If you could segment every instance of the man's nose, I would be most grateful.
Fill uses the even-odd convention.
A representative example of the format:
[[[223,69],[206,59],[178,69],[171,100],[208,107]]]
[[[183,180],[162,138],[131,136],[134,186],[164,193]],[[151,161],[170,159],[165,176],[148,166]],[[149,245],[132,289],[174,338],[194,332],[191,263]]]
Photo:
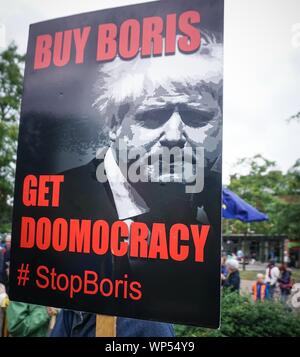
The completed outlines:
[[[164,132],[160,140],[161,145],[169,148],[176,147],[183,148],[186,142],[183,130],[184,126],[184,124],[182,121],[180,114],[177,109],[175,109],[171,116],[165,124],[164,127]]]

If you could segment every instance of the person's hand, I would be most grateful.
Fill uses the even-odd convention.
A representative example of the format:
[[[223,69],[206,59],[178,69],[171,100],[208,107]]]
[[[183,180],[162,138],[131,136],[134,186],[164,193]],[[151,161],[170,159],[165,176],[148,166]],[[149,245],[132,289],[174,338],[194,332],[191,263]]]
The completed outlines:
[[[224,274],[221,274],[221,279],[223,280],[227,279],[226,278]]]
[[[9,277],[10,269],[10,262],[7,262],[6,265],[5,272],[6,270],[7,277]]]
[[[6,293],[5,285],[0,283],[0,294]]]
[[[50,317],[57,315],[58,311],[58,309],[51,307],[47,307],[47,312]]]
[[[9,299],[7,293],[6,295],[6,290],[4,285],[2,284],[0,284],[0,307],[2,308],[6,308],[9,304]]]

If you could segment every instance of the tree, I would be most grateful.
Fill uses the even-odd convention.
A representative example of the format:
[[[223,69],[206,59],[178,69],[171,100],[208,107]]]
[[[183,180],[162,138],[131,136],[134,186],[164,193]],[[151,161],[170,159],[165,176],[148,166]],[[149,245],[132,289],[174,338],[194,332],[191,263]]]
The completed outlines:
[[[18,125],[22,92],[24,56],[18,54],[16,45],[12,43],[7,49],[0,53],[0,232],[6,231],[10,231],[12,204],[13,187],[15,172],[16,151],[17,145]]]
[[[279,232],[287,234],[290,239],[300,239],[300,159],[298,159],[291,169],[287,173],[284,177],[285,179],[285,185],[278,196],[278,199],[275,206],[275,214],[277,222],[277,229]]]
[[[237,172],[247,171],[245,174],[237,174],[231,175],[229,188],[252,205],[261,211],[269,215],[269,221],[250,224],[250,230],[258,233],[270,235],[283,234],[287,235],[289,239],[300,239],[300,159],[295,164],[286,174],[276,169],[276,162],[265,159],[261,155],[257,155],[251,158],[245,158],[238,161],[236,168]],[[226,233],[246,233],[248,227],[246,224],[238,221],[230,221],[225,224],[226,229]]]

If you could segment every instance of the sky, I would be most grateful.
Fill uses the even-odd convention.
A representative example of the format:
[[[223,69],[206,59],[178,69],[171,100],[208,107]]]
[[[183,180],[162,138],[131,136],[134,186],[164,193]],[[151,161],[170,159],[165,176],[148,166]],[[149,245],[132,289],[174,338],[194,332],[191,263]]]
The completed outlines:
[[[300,111],[300,0],[225,0],[224,69],[224,127],[223,150],[223,182],[228,183],[229,175],[235,172],[235,162],[240,158],[253,156],[259,153],[268,159],[276,161],[278,169],[285,171],[293,165],[300,156],[300,123],[294,122],[288,124],[286,119]],[[0,0],[0,47],[14,40],[18,46],[21,54],[26,52],[29,24],[59,17],[117,6],[148,2],[147,0],[21,0]]]

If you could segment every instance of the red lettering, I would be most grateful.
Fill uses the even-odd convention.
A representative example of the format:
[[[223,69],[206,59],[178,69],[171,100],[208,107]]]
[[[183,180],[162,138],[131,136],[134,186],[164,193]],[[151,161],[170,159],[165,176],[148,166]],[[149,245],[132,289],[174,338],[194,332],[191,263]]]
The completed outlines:
[[[51,289],[53,290],[57,290],[55,283],[55,281],[57,274],[55,270],[55,268],[52,268],[50,273],[51,279]]]
[[[166,32],[165,39],[165,53],[170,55],[171,54],[175,54],[176,46],[176,14],[170,14],[166,16],[168,17],[167,18]]]
[[[117,45],[116,41],[117,31],[117,27],[116,25],[112,23],[107,23],[109,24],[105,24],[99,25],[98,30],[98,40],[97,57],[97,61],[100,61],[111,60],[115,58],[117,53]]]
[[[131,227],[130,236],[131,241],[130,248],[130,256],[133,257],[147,258],[147,250],[148,246],[147,242],[149,234],[149,231],[147,225],[143,223],[137,222],[133,222],[130,227]]]
[[[91,235],[90,237],[91,227],[91,221],[89,220],[82,220],[80,221],[75,219],[71,219],[70,224],[69,251],[72,252],[83,253],[81,252],[88,253],[90,252],[90,243]]]
[[[129,234],[128,227],[126,223],[122,221],[116,221],[118,222],[114,222],[111,228],[111,249],[112,253],[116,256],[123,256],[127,254],[128,247],[128,243],[125,241],[121,241],[120,243],[120,237],[128,238]]]
[[[58,218],[54,220],[53,225],[53,239],[52,243],[53,247],[56,251],[63,251],[66,249],[68,241],[68,225],[65,219],[61,218]]]
[[[41,175],[39,179],[38,199],[38,206],[48,206],[49,204],[49,199],[45,199],[47,198],[45,197],[49,192],[49,188],[46,184],[50,181],[50,176],[47,176]]]
[[[166,235],[165,224],[161,223],[154,223],[152,228],[151,241],[148,258],[156,259],[159,256],[161,260],[162,259],[168,259],[168,255],[167,240]]]
[[[75,29],[73,30],[74,36],[75,45],[76,49],[76,53],[75,62],[76,64],[80,64],[83,63],[84,59],[84,53],[88,38],[90,33],[91,28],[89,25],[88,27],[84,27],[81,34],[80,28]]]
[[[176,13],[167,14],[165,18],[158,16],[145,17],[141,22],[134,18],[130,18],[124,21],[119,27],[114,23],[107,23],[98,25],[98,34],[96,56],[96,61],[109,61],[115,59],[118,53],[122,59],[131,59],[135,57],[141,47],[141,57],[160,56],[163,54],[163,49],[165,55],[175,54],[176,50],[176,39],[178,34],[178,41],[177,45],[179,50],[185,53],[195,52],[201,46],[201,36],[200,31],[197,25],[200,24],[201,17],[199,12],[195,10],[184,11],[178,18]],[[34,60],[34,70],[50,67],[51,62],[56,66],[61,67],[67,65],[71,60],[71,53],[74,53],[74,63],[81,65],[84,61],[85,50],[91,31],[91,26],[84,26],[86,27],[66,30],[57,32],[52,35],[51,34],[37,35],[36,42]]]
[[[195,261],[198,262],[203,262],[204,260],[204,249],[208,235],[210,229],[210,225],[202,225],[199,234],[199,226],[197,225],[191,225],[191,229],[195,247]]]
[[[134,19],[130,19],[123,22],[120,28],[119,47],[119,52],[120,56],[126,59],[134,58],[137,54],[139,49],[140,33],[140,25],[138,21]]]
[[[44,289],[48,287],[49,285],[49,278],[41,272],[44,271],[48,274],[49,273],[49,269],[45,266],[42,265],[37,268],[37,275],[38,277],[43,279],[45,282],[44,284],[42,283],[37,279],[35,280],[36,284],[39,288]]]
[[[49,248],[51,241],[51,222],[49,218],[45,217],[42,217],[38,220],[37,224],[36,237],[36,246],[41,250],[46,250]]]
[[[64,176],[62,175],[53,175],[49,177],[49,182],[52,182],[53,186],[52,197],[52,205],[53,207],[57,207],[59,206],[59,202],[60,192],[61,183],[64,182]]]
[[[97,281],[98,277],[97,273],[93,271],[87,270],[84,273],[84,294],[87,294],[92,295],[97,293],[98,289]],[[89,286],[93,286],[93,290],[89,290]],[[89,278],[89,276],[92,276],[92,278]]]
[[[195,27],[191,24],[200,24],[200,13],[196,11],[186,11],[180,16],[179,21],[179,28],[182,33],[187,36],[182,36],[178,41],[178,47],[182,52],[187,53],[193,52],[199,49],[201,43],[201,39],[200,30]]]
[[[69,63],[70,59],[71,49],[72,34],[72,30],[67,30],[63,32],[56,32],[55,35],[54,43],[53,56],[53,61],[54,65],[60,67],[64,66]]]
[[[179,241],[179,240],[188,241],[189,239],[189,231],[187,226],[182,224],[176,224],[171,227],[170,232],[170,242],[169,240],[170,248],[170,257],[175,260],[178,261],[182,261],[188,258],[189,251],[189,247],[187,246],[180,246]]]
[[[101,255],[103,255],[107,253],[109,246],[109,226],[107,222],[103,220],[99,220],[94,223],[93,227],[93,231],[92,248],[95,253]]]
[[[132,300],[140,300],[142,297],[141,284],[139,282],[135,281],[133,282],[131,282],[129,286],[131,291],[130,291],[129,295]]]
[[[34,246],[35,240],[35,221],[33,218],[29,217],[22,217],[21,222],[21,232],[20,247],[23,248],[31,248]]]
[[[117,299],[119,296],[119,287],[123,287],[123,298],[126,299],[127,299],[127,288],[128,282],[123,280],[116,280],[115,283],[115,290],[114,295]],[[125,280],[126,278],[127,280],[128,276],[126,273],[124,276]]]
[[[163,25],[163,21],[161,17],[147,17],[149,18],[144,18],[143,23],[142,47],[142,57],[148,57],[152,55],[159,56],[157,55],[162,55],[162,44],[163,40],[162,37]]]
[[[112,281],[110,279],[106,278],[104,278],[103,280],[102,278],[99,288],[100,292],[103,296],[107,297],[112,295],[114,287]],[[107,286],[107,283],[109,288],[108,292],[105,292],[104,286],[106,284]]]
[[[60,188],[61,184],[64,180],[64,175],[54,175],[50,176],[46,175],[40,175],[39,179],[32,175],[27,175],[24,180],[23,185],[23,196],[22,194],[23,202],[24,206],[49,206],[49,204],[55,207],[59,207]],[[52,189],[52,193],[51,198],[46,198],[49,194],[50,186]]]
[[[39,69],[46,68],[50,65],[51,61],[51,53],[52,39],[51,35],[47,34],[43,35],[41,35],[37,36],[36,42],[35,53],[34,65],[34,69]]]
[[[56,283],[58,290],[62,291],[66,291],[68,289],[69,285],[69,280],[67,275],[62,273],[57,276],[57,280]],[[64,281],[64,282],[62,287],[61,282],[62,278]]]
[[[82,287],[82,280],[80,276],[76,275],[71,275],[70,282],[70,298],[72,298],[74,297],[74,293],[77,293],[81,291]],[[77,288],[75,288],[75,280],[77,283]]]
[[[23,185],[23,204],[26,206],[35,206],[36,204],[37,196],[37,192],[35,188],[37,188],[38,184],[38,182],[37,178],[33,175],[27,175],[24,180]]]

